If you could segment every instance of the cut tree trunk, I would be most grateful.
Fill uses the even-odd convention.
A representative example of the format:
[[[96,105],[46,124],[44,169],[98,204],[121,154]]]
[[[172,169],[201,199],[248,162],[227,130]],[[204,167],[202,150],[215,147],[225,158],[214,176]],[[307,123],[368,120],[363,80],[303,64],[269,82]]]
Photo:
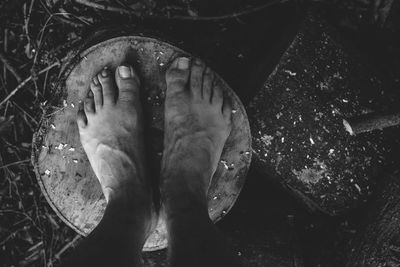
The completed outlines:
[[[104,34],[88,40],[88,45],[69,62],[59,83],[52,91],[54,98],[49,102],[45,115],[33,140],[33,154],[32,159],[38,181],[44,195],[51,206],[64,222],[79,233],[86,236],[95,228],[102,218],[106,204],[100,185],[93,172],[80,142],[76,120],[78,102],[87,95],[91,78],[105,66],[113,70],[124,61],[135,67],[141,78],[144,111],[147,155],[149,159],[149,178],[153,178],[155,195],[158,191],[158,180],[163,148],[164,104],[166,86],[165,79],[165,71],[174,58],[180,55],[191,56],[182,50],[166,42],[132,33],[128,34],[121,31],[115,31],[123,36],[115,37],[113,31],[111,35]],[[215,73],[215,81],[223,89],[225,98],[229,99],[235,112],[232,116],[232,131],[225,145],[220,162],[211,182],[208,193],[210,219],[217,222],[228,213],[236,200],[244,183],[251,159],[251,142],[250,129],[246,113],[240,100],[219,75]],[[159,217],[156,229],[148,239],[144,247],[145,252],[167,247],[167,238],[165,218]]]

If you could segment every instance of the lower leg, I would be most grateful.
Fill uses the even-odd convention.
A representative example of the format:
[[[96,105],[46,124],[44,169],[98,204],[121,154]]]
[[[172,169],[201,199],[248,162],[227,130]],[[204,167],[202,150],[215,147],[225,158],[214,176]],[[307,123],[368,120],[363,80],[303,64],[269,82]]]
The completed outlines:
[[[142,248],[152,228],[151,220],[153,211],[151,192],[149,184],[145,177],[144,162],[143,131],[142,112],[139,99],[139,79],[131,66],[120,66],[114,75],[108,68],[103,70],[94,77],[90,85],[90,92],[79,112],[77,121],[82,145],[89,159],[91,166],[99,181],[108,204],[104,215],[100,223],[78,247],[74,255],[64,266],[139,266]]]
[[[150,223],[148,219],[147,211],[142,211],[143,207],[143,203],[135,203],[135,199],[110,199],[107,206],[104,216],[98,226],[94,229],[90,235],[81,242],[72,256],[63,266],[83,266],[87,267],[92,266],[127,266],[131,267],[136,266],[141,266],[141,254],[142,248],[150,230]]]
[[[207,193],[209,184],[218,164],[224,144],[229,135],[231,128],[231,107],[224,101],[222,89],[214,84],[213,73],[198,60],[191,61],[186,58],[179,58],[172,63],[166,75],[167,89],[165,107],[165,121],[164,152],[162,164],[162,181],[161,188],[164,208],[169,236],[169,250],[171,266],[235,266],[235,256],[229,248],[227,243],[209,217],[207,203]]]
[[[169,193],[164,196],[164,201],[167,224],[169,234],[170,262],[172,267],[183,266],[205,266],[210,267],[212,266],[225,267],[237,266],[238,262],[236,257],[231,250],[227,241],[213,223],[209,217],[206,198],[206,194],[199,194],[189,191],[191,190],[182,184],[171,189],[164,189]],[[202,174],[184,173],[180,172],[172,175],[168,180],[177,180],[181,179],[194,180],[198,180],[202,179]]]

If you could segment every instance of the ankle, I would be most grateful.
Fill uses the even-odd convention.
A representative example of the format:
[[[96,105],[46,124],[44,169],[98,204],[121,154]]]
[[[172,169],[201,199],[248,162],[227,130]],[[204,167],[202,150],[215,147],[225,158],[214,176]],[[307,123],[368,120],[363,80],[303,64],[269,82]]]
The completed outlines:
[[[172,193],[162,193],[162,207],[161,209],[165,212],[167,219],[175,218],[181,216],[185,217],[190,215],[201,214],[208,214],[208,208],[207,199],[205,194],[195,194],[191,192],[185,191],[186,192]]]

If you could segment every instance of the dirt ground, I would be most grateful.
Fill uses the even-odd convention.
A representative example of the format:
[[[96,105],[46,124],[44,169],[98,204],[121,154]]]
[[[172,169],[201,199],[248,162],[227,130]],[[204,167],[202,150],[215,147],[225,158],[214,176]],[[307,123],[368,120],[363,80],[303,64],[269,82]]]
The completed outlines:
[[[3,0],[0,4],[0,266],[55,266],[72,251],[81,237],[61,221],[53,211],[41,193],[30,163],[32,135],[39,125],[43,111],[69,52],[76,47],[93,31],[110,26],[130,25],[140,31],[144,29],[162,34],[208,62],[234,88],[247,88],[236,92],[246,105],[267,76],[253,78],[253,73],[261,68],[263,73],[270,73],[296,32],[298,25],[310,5],[326,10],[329,18],[349,42],[383,75],[388,86],[400,88],[400,42],[394,37],[400,33],[400,3],[391,1],[331,1],[258,1],[254,0],[216,1],[197,1],[181,0],[156,2],[151,0],[131,1],[110,1],[131,12],[122,14],[112,11],[106,6],[91,7],[82,3],[103,3],[99,1],[48,0]],[[217,225],[231,238],[238,253],[249,266],[344,266],[352,238],[356,235],[364,214],[368,209],[368,204],[349,214],[333,218],[318,214],[310,214],[289,195],[269,183],[251,169],[244,189],[231,213]],[[146,253],[145,258],[148,266],[155,266],[165,256],[164,252]],[[135,3],[128,7],[122,3]]]

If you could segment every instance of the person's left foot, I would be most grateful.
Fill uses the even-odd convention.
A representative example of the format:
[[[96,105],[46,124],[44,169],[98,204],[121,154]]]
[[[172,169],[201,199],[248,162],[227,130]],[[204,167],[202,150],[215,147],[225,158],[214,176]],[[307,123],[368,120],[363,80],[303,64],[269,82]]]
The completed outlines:
[[[150,210],[151,205],[151,197],[149,184],[146,180],[145,175],[142,115],[142,110],[139,95],[140,80],[131,66],[119,66],[114,75],[109,69],[105,68],[92,79],[90,90],[79,111],[77,120],[81,142],[96,176],[98,178],[107,201],[113,198],[122,199],[133,198],[142,204],[144,209]]]

